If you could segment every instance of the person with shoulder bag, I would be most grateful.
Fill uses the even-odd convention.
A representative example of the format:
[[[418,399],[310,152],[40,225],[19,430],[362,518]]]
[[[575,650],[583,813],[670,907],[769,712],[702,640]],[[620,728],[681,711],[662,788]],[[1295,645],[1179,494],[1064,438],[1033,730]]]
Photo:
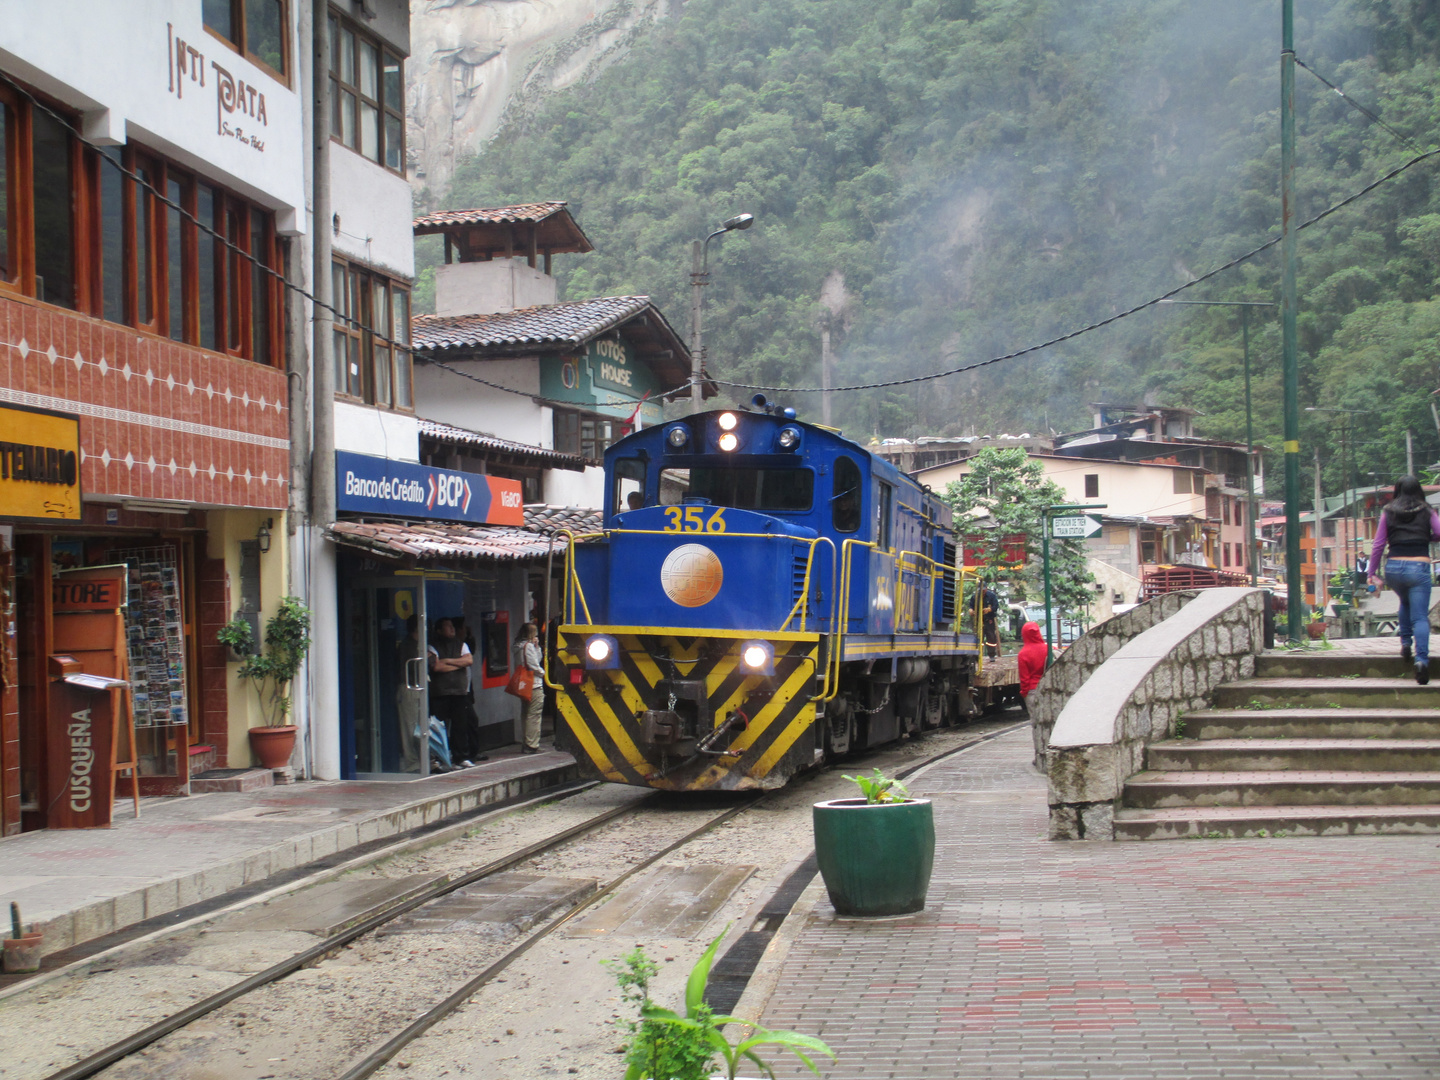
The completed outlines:
[[[528,622],[521,627],[514,646],[515,670],[505,691],[524,700],[524,728],[522,753],[530,754],[540,752],[541,721],[544,704],[543,656],[539,643],[536,623]]]
[[[1399,631],[1402,661],[1413,662],[1416,682],[1423,687],[1429,680],[1430,604],[1433,574],[1429,551],[1430,542],[1440,541],[1440,515],[1425,502],[1423,490],[1415,476],[1405,475],[1395,484],[1393,500],[1383,508],[1369,561],[1370,583],[1378,586],[1381,580],[1376,574],[1382,555],[1386,556],[1383,578],[1384,585],[1395,591],[1399,598]]]

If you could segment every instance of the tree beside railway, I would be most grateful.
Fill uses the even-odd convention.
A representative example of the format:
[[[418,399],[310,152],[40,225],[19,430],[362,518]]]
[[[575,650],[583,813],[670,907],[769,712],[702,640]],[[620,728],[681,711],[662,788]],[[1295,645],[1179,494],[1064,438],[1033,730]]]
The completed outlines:
[[[966,549],[977,552],[983,568],[980,575],[987,583],[1008,582],[1011,600],[1020,601],[1043,594],[1041,551],[1045,507],[1067,501],[1066,493],[1056,482],[1044,478],[1043,467],[1022,448],[985,447],[969,459],[969,473],[948,485],[944,496],[956,512],[957,532],[965,535]],[[1095,593],[1083,539],[1057,539],[1050,544],[1052,598],[1060,620],[1083,617]],[[963,523],[968,518],[983,526],[968,530]]]

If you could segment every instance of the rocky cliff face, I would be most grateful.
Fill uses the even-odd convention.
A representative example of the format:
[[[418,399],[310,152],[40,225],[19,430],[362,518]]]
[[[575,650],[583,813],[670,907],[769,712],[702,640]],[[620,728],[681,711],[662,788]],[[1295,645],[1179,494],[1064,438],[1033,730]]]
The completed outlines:
[[[677,0],[411,0],[412,51],[407,72],[409,158],[412,177],[424,203],[437,206],[445,199],[457,162],[477,152],[503,125],[521,117],[544,96],[594,76],[606,63],[621,56],[635,39],[657,20],[667,17]],[[534,197],[563,197],[563,193],[536,193]]]

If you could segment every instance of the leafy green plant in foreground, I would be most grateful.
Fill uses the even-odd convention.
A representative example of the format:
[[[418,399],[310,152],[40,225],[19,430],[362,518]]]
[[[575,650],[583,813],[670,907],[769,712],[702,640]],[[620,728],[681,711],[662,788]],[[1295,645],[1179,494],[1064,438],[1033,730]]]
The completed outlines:
[[[834,1059],[834,1053],[820,1039],[787,1030],[770,1030],[755,1024],[748,1036],[732,1044],[722,1030],[725,1025],[745,1023],[732,1016],[715,1014],[703,999],[718,946],[729,926],[708,945],[687,979],[684,1016],[653,1004],[649,997],[649,984],[659,968],[639,947],[619,960],[608,963],[620,988],[623,1001],[638,1010],[639,1019],[618,1021],[627,1035],[625,1080],[708,1080],[716,1057],[722,1058],[726,1080],[735,1080],[737,1070],[745,1059],[754,1064],[773,1080],[775,1071],[755,1051],[761,1046],[777,1046],[789,1049],[816,1075],[820,1073],[810,1056],[824,1054]]]
[[[909,797],[907,788],[898,780],[885,777],[877,767],[869,778],[862,775],[853,776],[845,775],[844,779],[854,782],[860,787],[867,804],[874,804],[903,801]]]

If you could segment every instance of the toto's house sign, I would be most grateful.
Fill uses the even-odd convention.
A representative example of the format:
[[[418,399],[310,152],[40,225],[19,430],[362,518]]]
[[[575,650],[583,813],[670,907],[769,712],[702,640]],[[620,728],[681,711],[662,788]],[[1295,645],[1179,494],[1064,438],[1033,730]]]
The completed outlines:
[[[524,526],[522,485],[521,481],[461,472],[348,452],[336,452],[338,510],[354,512],[499,525]]]

